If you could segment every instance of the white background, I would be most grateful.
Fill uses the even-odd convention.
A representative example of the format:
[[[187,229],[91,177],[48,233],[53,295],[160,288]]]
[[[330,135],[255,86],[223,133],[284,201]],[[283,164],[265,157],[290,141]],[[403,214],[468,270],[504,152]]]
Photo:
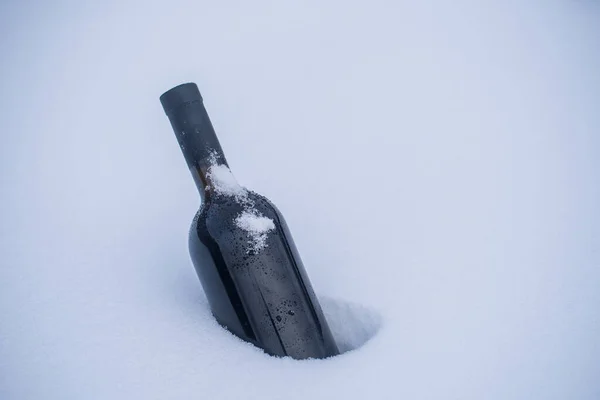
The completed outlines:
[[[596,400],[600,398],[600,56],[600,5],[591,0],[428,1],[182,2],[0,2],[0,398],[4,400],[55,399],[549,399]],[[381,328],[365,346],[330,360],[301,362],[272,358],[226,333],[213,321],[187,253],[187,229],[200,200],[158,98],[166,90],[187,80],[198,83],[234,174],[241,183],[271,198],[285,214],[317,293],[367,307],[381,318]]]

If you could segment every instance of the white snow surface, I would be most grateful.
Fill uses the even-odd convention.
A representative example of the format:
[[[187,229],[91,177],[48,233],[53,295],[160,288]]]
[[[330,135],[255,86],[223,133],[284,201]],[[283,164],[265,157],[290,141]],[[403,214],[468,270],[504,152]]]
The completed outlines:
[[[600,398],[600,117],[600,4],[585,0],[476,1],[472,0],[282,2],[264,1],[45,1],[0,1],[0,133],[0,400],[76,399],[329,399],[596,400]],[[344,354],[327,360],[298,361],[270,357],[226,332],[213,320],[187,251],[187,231],[200,200],[158,97],[172,87],[188,80],[197,82],[231,168],[241,183],[274,201],[285,216],[314,287]]]

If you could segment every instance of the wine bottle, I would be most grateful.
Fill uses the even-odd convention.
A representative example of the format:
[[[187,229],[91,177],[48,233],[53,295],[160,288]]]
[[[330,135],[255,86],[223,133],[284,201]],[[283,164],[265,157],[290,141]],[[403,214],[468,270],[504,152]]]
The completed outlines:
[[[207,297],[213,315],[220,324],[237,336],[263,349],[266,353],[277,356],[289,356],[295,359],[324,358],[338,354],[338,349],[293,241],[290,231],[280,211],[266,198],[239,185],[231,172],[206,110],[198,88],[195,83],[185,83],[165,92],[160,99],[201,196],[201,205],[193,220],[189,234],[189,250],[195,268]]]

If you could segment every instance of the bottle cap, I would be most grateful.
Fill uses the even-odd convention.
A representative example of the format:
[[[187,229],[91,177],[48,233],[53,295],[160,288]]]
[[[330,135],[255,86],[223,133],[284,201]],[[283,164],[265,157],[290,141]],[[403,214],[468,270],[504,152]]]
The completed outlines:
[[[191,82],[179,85],[169,90],[160,96],[160,100],[164,110],[167,115],[171,114],[172,111],[182,106],[196,102],[202,102],[203,100],[196,84]]]

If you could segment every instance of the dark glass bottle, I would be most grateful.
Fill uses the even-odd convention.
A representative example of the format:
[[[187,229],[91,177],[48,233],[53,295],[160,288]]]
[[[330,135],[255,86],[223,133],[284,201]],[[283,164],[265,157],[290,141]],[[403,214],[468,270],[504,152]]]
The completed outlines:
[[[192,223],[189,235],[189,247],[192,260],[209,302],[213,314],[218,322],[239,337],[256,345],[272,355],[287,356],[297,359],[329,357],[338,354],[338,350],[285,221],[278,209],[266,198],[239,186],[229,171],[228,165],[205,108],[197,86],[193,83],[186,83],[167,91],[160,98],[201,196],[202,204]]]

